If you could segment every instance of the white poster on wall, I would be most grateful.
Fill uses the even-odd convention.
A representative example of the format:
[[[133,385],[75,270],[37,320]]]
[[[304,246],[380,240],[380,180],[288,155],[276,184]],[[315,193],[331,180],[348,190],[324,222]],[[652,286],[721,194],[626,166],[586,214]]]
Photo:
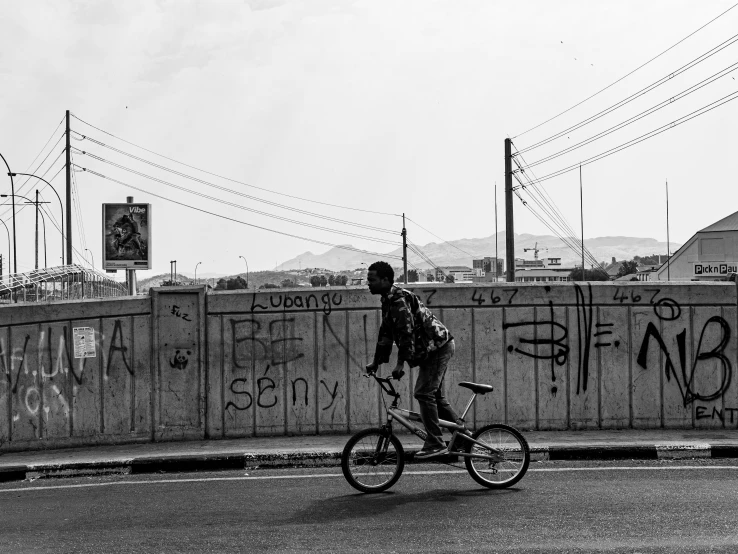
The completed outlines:
[[[94,328],[88,327],[82,327],[73,329],[74,358],[95,358],[96,356],[95,337]]]

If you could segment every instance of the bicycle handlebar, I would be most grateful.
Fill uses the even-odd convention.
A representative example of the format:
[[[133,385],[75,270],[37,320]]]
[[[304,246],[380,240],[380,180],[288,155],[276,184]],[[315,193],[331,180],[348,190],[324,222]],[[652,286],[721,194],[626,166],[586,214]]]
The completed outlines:
[[[363,376],[367,378],[371,376],[378,380],[384,378],[378,378],[376,375],[377,370],[378,372],[379,364],[375,365],[373,364],[369,364],[365,366],[366,373]],[[396,378],[397,381],[400,381],[405,374],[405,372],[401,370],[399,377]],[[386,380],[394,379],[394,377],[391,378],[387,377]]]
[[[395,397],[399,397],[400,395],[395,389],[392,383],[394,379],[391,377],[378,377],[376,373],[378,369],[379,365],[370,364],[365,367],[367,371],[364,375],[365,378],[373,377],[380,385],[385,392],[391,396]],[[401,379],[404,374],[403,371],[397,381]]]

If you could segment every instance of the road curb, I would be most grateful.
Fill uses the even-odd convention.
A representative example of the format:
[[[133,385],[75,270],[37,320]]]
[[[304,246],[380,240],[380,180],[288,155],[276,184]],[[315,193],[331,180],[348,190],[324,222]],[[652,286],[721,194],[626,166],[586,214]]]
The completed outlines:
[[[333,467],[340,466],[341,451],[308,451],[301,452],[237,453],[145,456],[124,459],[0,466],[0,482],[15,481],[31,478],[61,476],[70,477],[114,473],[131,474],[164,473],[264,468]],[[535,446],[530,448],[532,460],[546,461],[643,460],[694,458],[738,458],[738,444],[728,445],[712,445],[704,443],[645,445],[641,444],[603,445]],[[437,460],[414,461],[415,449],[407,449],[406,454],[406,464],[459,461],[454,455]]]

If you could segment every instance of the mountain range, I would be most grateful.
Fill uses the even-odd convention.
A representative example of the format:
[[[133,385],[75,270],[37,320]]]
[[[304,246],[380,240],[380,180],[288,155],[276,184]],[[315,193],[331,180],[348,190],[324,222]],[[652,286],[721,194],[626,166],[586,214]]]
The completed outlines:
[[[494,235],[482,238],[462,239],[419,246],[412,245],[408,250],[409,265],[424,269],[431,265],[426,258],[436,266],[464,265],[472,268],[472,260],[495,255],[496,241],[498,257],[505,259],[505,233],[499,233],[497,242]],[[611,263],[614,258],[619,261],[631,259],[635,256],[667,255],[667,244],[652,238],[610,236],[585,239],[585,248],[600,262]],[[308,251],[280,264],[276,269],[281,271],[293,269],[322,268],[336,271],[360,268],[362,263],[369,264],[377,260],[376,255],[350,250],[351,244],[333,248],[322,254],[314,254]],[[550,235],[515,234],[515,257],[533,260],[537,253],[538,259],[551,258],[561,258],[562,267],[573,267],[577,263],[581,264],[581,253],[570,248],[558,237]],[[396,267],[401,265],[402,248],[383,254]],[[675,252],[681,245],[673,242],[668,246],[671,253]],[[422,253],[423,257],[413,252],[413,248]],[[535,247],[540,251],[534,252]]]

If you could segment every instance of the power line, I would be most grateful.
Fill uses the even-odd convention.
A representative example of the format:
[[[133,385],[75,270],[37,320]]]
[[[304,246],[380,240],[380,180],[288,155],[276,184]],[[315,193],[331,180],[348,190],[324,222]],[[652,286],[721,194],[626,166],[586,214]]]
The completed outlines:
[[[530,188],[540,196],[542,201],[548,206],[548,209],[544,208],[538,201],[533,194],[529,192],[531,199],[537,203],[548,213],[551,218],[562,231],[570,236],[575,238],[576,234],[554,202],[552,198],[548,199],[544,196],[545,189],[532,182],[530,177],[526,173],[521,170],[520,173],[528,180]],[[525,191],[527,185],[523,185],[515,172],[514,177]],[[516,156],[512,159],[519,168],[521,168]],[[525,161],[521,154],[520,158]]]
[[[96,171],[75,165],[77,167],[83,171],[118,184],[172,203],[223,219],[251,227],[285,236],[328,246],[380,257],[396,259],[403,259],[395,255],[378,253],[364,250],[345,245],[339,245],[288,233],[249,223],[193,206],[187,204],[134,186],[116,179],[101,174]]]
[[[65,238],[64,232],[59,224],[53,216],[43,205],[39,208],[52,218],[52,223],[60,233]],[[82,253],[78,249],[72,245],[73,250],[78,254],[78,258],[86,259]]]
[[[563,237],[560,236],[557,231],[551,227],[551,225],[538,214],[528,203],[523,200],[518,191],[515,191],[516,196],[520,199],[524,206],[528,208],[535,217],[537,218],[547,227],[563,241]],[[601,267],[596,259],[588,259],[592,265],[593,269],[597,268],[596,269],[609,277],[606,271]],[[567,244],[568,247],[573,250],[578,254],[582,251],[580,250],[578,251],[572,248],[571,245]],[[584,278],[586,268],[582,268],[582,274]]]
[[[536,166],[559,157],[615,132],[666,107],[696,91],[699,90],[738,69],[738,62],[736,62],[696,84],[661,102],[634,116],[587,139],[520,168],[521,170]]]
[[[51,154],[64,136],[64,133],[62,133],[56,143],[34,170],[30,170],[26,172],[33,174],[36,174],[41,167],[46,161]],[[31,180],[31,177],[26,177],[25,181],[17,188],[20,193]],[[66,150],[62,149],[56,159],[51,163],[51,167],[58,160],[61,154]]]
[[[157,168],[210,187],[217,189],[259,202],[283,209],[311,216],[344,224],[390,234],[397,234],[397,231],[353,222],[300,209],[252,196],[227,187],[221,186],[175,170],[136,156],[103,143],[91,137],[79,134],[84,138],[94,143]],[[81,154],[89,154],[88,152],[80,150]],[[128,170],[126,166],[118,166],[124,169]]]
[[[518,182],[523,190],[527,190],[530,197],[549,217],[554,224],[562,230],[563,234],[559,233],[544,221],[523,199],[517,191],[516,194],[523,204],[540,220],[570,249],[577,254],[584,250],[587,258],[593,266],[599,267],[599,263],[591,252],[584,246],[582,242],[575,238],[576,234],[553,202],[548,202],[535,183],[527,186],[520,181],[518,174],[514,174],[514,177]],[[537,192],[548,206],[547,209],[528,189],[530,188]],[[522,173],[529,182],[531,178]],[[514,158],[516,165],[518,161]]]
[[[671,122],[613,148],[585,160],[549,174],[545,175],[533,182],[538,183],[554,178],[576,169],[580,166],[588,165],[649,139],[675,127],[711,111],[729,102],[738,98],[738,91],[733,92],[694,111]]]
[[[726,10],[674,44],[649,60],[615,81],[574,105],[537,125],[513,137],[513,139],[521,136],[546,124],[554,120],[602,93],[657,59],[697,33],[736,7],[738,2]]]
[[[79,134],[84,138],[94,143],[157,168],[200,183],[256,201],[265,203],[273,206],[324,219],[387,233],[396,234],[396,231],[357,223],[296,208],[245,194],[230,188],[221,186],[178,171],[134,155],[101,142],[91,137]]]
[[[427,255],[421,250],[419,246],[415,244],[408,240],[408,248],[417,255],[423,260],[428,263],[431,268],[441,272],[446,277],[447,273]]]
[[[292,219],[247,207],[239,204],[221,199],[160,179],[107,160],[88,152],[81,152],[97,160],[142,177],[165,185],[186,192],[229,206],[294,224],[343,235],[350,237],[368,240],[375,242],[398,246],[397,242],[381,238],[377,238],[323,226],[313,224]]]
[[[565,221],[560,218],[558,222],[555,219],[551,214],[548,214],[554,224],[562,230],[563,234],[557,231],[547,223],[544,222],[549,229],[569,248],[577,254],[582,250],[576,244],[573,232]],[[524,205],[529,208],[529,210],[534,211],[522,197],[516,189],[515,193]],[[536,198],[530,195],[532,201],[539,205],[544,212],[548,213]],[[516,180],[520,183],[523,190],[526,190],[526,186],[521,183],[516,174],[515,176]],[[541,218],[536,212],[537,217]]]
[[[409,217],[405,218],[423,230],[447,244],[467,255],[474,257],[474,255],[447,241],[430,231],[418,223],[413,220]]]
[[[158,153],[112,134],[83,120],[74,114],[70,114],[82,123],[105,134],[123,142],[150,153],[192,169],[194,169],[203,173],[229,181],[234,183],[264,191],[269,193],[287,197],[303,201],[337,208],[388,216],[401,217],[399,214],[394,214],[345,206],[324,202],[270,190],[265,188],[243,182],[220,175],[185,163]]]
[[[72,174],[72,199],[75,209],[78,230],[81,244],[84,250],[87,250],[86,233],[84,225],[84,220],[81,209],[81,201],[77,184],[76,175],[73,171]],[[74,164],[73,150],[70,154],[72,164]],[[85,259],[84,254],[81,258]],[[74,202],[75,198],[77,202]]]
[[[698,65],[724,49],[738,41],[738,33],[716,46],[672,72],[616,103],[588,118],[564,130],[521,150],[521,152],[527,152],[546,144],[563,136],[573,131],[583,127],[624,106],[636,99],[650,92],[679,75]]]
[[[64,151],[63,148],[59,155],[56,159],[43,174],[40,175],[43,179],[46,175],[48,173]],[[65,166],[63,165],[51,179],[48,179],[51,183],[58,175]],[[26,205],[16,208],[16,213],[20,213],[25,206]],[[0,216],[5,215],[11,209],[7,209],[0,214]],[[47,186],[45,183],[39,190],[44,190]],[[16,196],[22,192],[20,187],[16,193]]]
[[[65,116],[63,116],[49,138],[36,156],[27,167],[32,167],[35,162],[40,156],[51,141],[61,125],[64,122]],[[65,135],[62,133],[62,137]],[[51,149],[55,148],[56,144],[53,148]],[[58,145],[58,140],[57,143]]]
[[[428,264],[432,267],[436,266],[429,257],[422,252],[418,247],[409,241],[408,242],[408,249],[424,262]]]

